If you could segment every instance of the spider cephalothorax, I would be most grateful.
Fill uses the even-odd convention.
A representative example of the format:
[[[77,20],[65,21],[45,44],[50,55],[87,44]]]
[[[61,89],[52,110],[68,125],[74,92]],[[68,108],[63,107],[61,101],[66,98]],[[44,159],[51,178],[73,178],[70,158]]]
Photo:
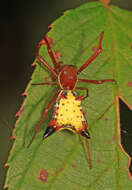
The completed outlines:
[[[61,89],[66,90],[73,90],[75,88],[77,81],[77,68],[75,66],[71,65],[64,65],[64,68],[63,66],[58,76],[58,81],[61,88]]]

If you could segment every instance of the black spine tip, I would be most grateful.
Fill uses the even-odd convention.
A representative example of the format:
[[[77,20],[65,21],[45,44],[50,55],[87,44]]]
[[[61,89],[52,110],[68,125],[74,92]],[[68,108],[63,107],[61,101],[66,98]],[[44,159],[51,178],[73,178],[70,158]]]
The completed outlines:
[[[85,137],[86,138],[90,139],[91,138],[89,132],[86,130],[82,130],[82,131],[81,135]]]
[[[47,127],[47,128],[43,136],[43,140],[52,134],[56,131],[56,128],[54,127]]]

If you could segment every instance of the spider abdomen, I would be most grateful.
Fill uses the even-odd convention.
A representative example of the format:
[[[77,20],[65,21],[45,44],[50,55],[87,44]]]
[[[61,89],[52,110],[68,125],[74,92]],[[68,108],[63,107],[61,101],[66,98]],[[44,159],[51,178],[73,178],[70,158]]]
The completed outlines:
[[[53,126],[54,125],[57,129],[58,130],[66,129],[70,130],[74,132],[80,133],[82,130],[86,128],[86,119],[85,119],[83,111],[81,105],[82,97],[76,97],[73,93],[72,91],[68,90],[65,95],[62,91],[62,93],[59,99],[58,99],[54,108],[53,115],[53,119],[50,121],[49,126]]]

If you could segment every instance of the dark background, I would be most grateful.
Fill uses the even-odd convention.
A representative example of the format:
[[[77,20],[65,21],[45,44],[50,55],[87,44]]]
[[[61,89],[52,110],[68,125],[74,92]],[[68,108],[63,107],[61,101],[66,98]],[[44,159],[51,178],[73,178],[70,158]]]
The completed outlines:
[[[14,125],[15,119],[15,114],[18,110],[23,99],[20,95],[25,89],[28,82],[33,71],[32,67],[30,65],[33,63],[36,44],[44,35],[48,30],[48,25],[56,19],[61,16],[63,11],[68,9],[73,8],[81,4],[90,1],[88,0],[27,0],[14,0],[6,1],[6,0],[2,2],[0,9],[0,18],[1,22],[0,27],[0,88],[0,189],[2,189],[3,183],[7,169],[4,169],[3,165],[4,165],[8,157],[8,155],[11,145],[12,145],[8,138],[11,136],[11,132]],[[130,155],[132,156],[132,114],[128,108],[126,108],[121,102],[121,124],[123,131],[122,131],[124,146]],[[112,0],[113,4],[117,5],[122,8],[132,10],[132,0]],[[126,133],[123,132],[125,129]]]

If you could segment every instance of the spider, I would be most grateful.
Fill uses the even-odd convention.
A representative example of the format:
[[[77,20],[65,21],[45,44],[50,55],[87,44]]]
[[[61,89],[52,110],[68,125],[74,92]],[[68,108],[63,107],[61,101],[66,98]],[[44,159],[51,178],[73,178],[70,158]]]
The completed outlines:
[[[42,117],[36,129],[28,146],[29,147],[32,143],[37,133],[45,119],[54,101],[56,100],[56,103],[53,109],[53,114],[48,126],[43,136],[43,140],[49,136],[55,132],[63,129],[67,129],[71,131],[79,134],[85,137],[86,139],[86,145],[88,152],[89,157],[90,155],[88,141],[90,137],[90,135],[88,131],[87,130],[87,123],[84,112],[81,106],[81,101],[88,97],[88,88],[84,87],[77,87],[78,82],[79,83],[85,83],[102,84],[105,82],[115,82],[115,80],[113,79],[94,80],[82,79],[78,78],[78,76],[82,71],[86,69],[91,62],[102,52],[102,42],[104,34],[104,32],[101,32],[101,33],[98,46],[91,57],[78,69],[75,65],[63,65],[63,63],[57,62],[54,54],[52,50],[51,49],[51,44],[49,39],[47,35],[39,42],[36,48],[36,59],[40,61],[44,67],[45,67],[51,72],[52,76],[52,81],[36,84],[31,84],[34,85],[57,85],[59,88],[53,97],[52,97],[44,110]],[[52,61],[54,68],[51,68],[46,62],[39,54],[39,49],[42,45],[46,45],[47,47],[47,51]],[[84,97],[80,96],[78,97],[75,91],[76,90],[84,90],[86,91],[86,95]],[[90,167],[91,169],[91,165],[90,163]]]

